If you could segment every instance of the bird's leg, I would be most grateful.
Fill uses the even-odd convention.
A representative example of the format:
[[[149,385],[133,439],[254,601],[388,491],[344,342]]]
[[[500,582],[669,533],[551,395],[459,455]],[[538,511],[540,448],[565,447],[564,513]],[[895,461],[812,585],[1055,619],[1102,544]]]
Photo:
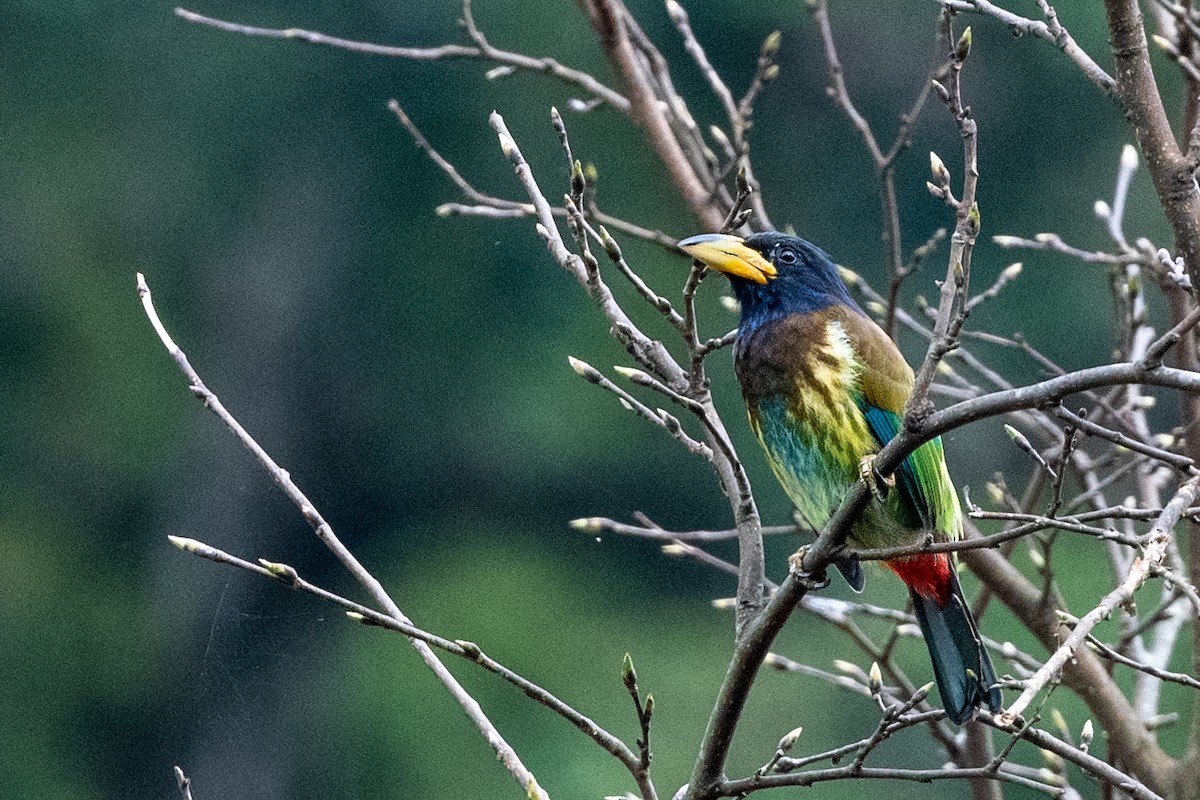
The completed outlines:
[[[873,496],[881,503],[885,501],[889,491],[896,483],[894,476],[883,476],[873,468],[877,454],[867,454],[862,457],[859,463],[859,478],[871,491]]]
[[[790,573],[807,584],[809,590],[819,590],[825,588],[831,583],[824,569],[814,573],[807,570],[804,565],[804,559],[811,545],[803,545],[794,553],[788,559]]]

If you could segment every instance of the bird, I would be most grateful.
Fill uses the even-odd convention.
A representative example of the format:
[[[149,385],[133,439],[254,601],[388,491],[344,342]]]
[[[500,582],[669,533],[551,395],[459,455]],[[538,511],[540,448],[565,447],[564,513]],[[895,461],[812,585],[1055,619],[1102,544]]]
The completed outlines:
[[[777,479],[807,525],[819,531],[857,481],[866,481],[875,495],[847,537],[857,550],[955,540],[962,536],[962,512],[947,467],[940,437],[927,441],[906,457],[893,476],[883,480],[871,466],[876,453],[901,430],[904,407],[914,387],[914,374],[893,341],[853,300],[832,259],[823,250],[798,236],[765,231],[742,238],[726,234],[702,234],[679,241],[678,247],[703,265],[727,275],[741,310],[734,347],[734,365],[752,428]],[[915,614],[930,654],[936,684],[948,718],[961,726],[985,703],[994,714],[1002,707],[996,676],[962,592],[951,552],[908,555],[883,562],[908,586]],[[835,562],[854,590],[861,591],[865,580],[856,560]]]

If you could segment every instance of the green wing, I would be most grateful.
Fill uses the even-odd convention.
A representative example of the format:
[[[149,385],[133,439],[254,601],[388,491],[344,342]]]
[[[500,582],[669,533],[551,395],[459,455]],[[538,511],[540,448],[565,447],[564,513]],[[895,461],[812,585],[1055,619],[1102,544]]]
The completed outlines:
[[[951,538],[958,538],[961,526],[960,510],[955,491],[946,469],[942,444],[939,437],[923,444],[904,460],[896,473],[900,502],[898,507],[900,522],[907,527],[935,531]],[[859,403],[869,428],[881,447],[897,435],[901,422],[900,415],[872,405],[865,398]]]
[[[901,415],[912,390],[914,380],[913,373],[890,338],[869,318],[848,309],[841,321],[862,368],[858,404],[872,435],[881,447],[897,435],[902,423]],[[930,531],[948,538],[957,538],[961,533],[961,512],[956,493],[946,468],[942,443],[939,437],[923,444],[904,460],[896,473],[899,502],[895,507],[898,520],[906,527]]]

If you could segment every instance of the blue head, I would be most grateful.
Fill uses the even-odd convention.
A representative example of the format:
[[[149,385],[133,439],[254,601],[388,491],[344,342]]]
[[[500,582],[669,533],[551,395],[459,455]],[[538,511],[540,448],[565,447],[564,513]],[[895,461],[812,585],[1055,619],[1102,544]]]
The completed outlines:
[[[807,314],[839,304],[861,311],[850,295],[830,257],[819,248],[799,237],[776,232],[751,234],[747,239],[719,234],[708,234],[692,237],[679,243],[680,248],[708,266],[726,274],[741,308],[741,327],[744,332],[769,320],[794,314]]]

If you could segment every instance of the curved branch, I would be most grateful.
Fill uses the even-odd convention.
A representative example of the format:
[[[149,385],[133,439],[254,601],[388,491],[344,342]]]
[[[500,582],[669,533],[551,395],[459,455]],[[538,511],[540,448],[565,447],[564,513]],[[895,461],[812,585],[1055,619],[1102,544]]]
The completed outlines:
[[[1107,386],[1140,384],[1172,388],[1191,393],[1200,393],[1200,373],[1168,367],[1146,368],[1134,363],[1116,363],[1107,365],[1083,369],[1037,383],[984,395],[957,403],[931,414],[919,423],[922,441],[947,432],[966,423],[1013,411],[1038,408],[1055,403],[1072,394]]]

